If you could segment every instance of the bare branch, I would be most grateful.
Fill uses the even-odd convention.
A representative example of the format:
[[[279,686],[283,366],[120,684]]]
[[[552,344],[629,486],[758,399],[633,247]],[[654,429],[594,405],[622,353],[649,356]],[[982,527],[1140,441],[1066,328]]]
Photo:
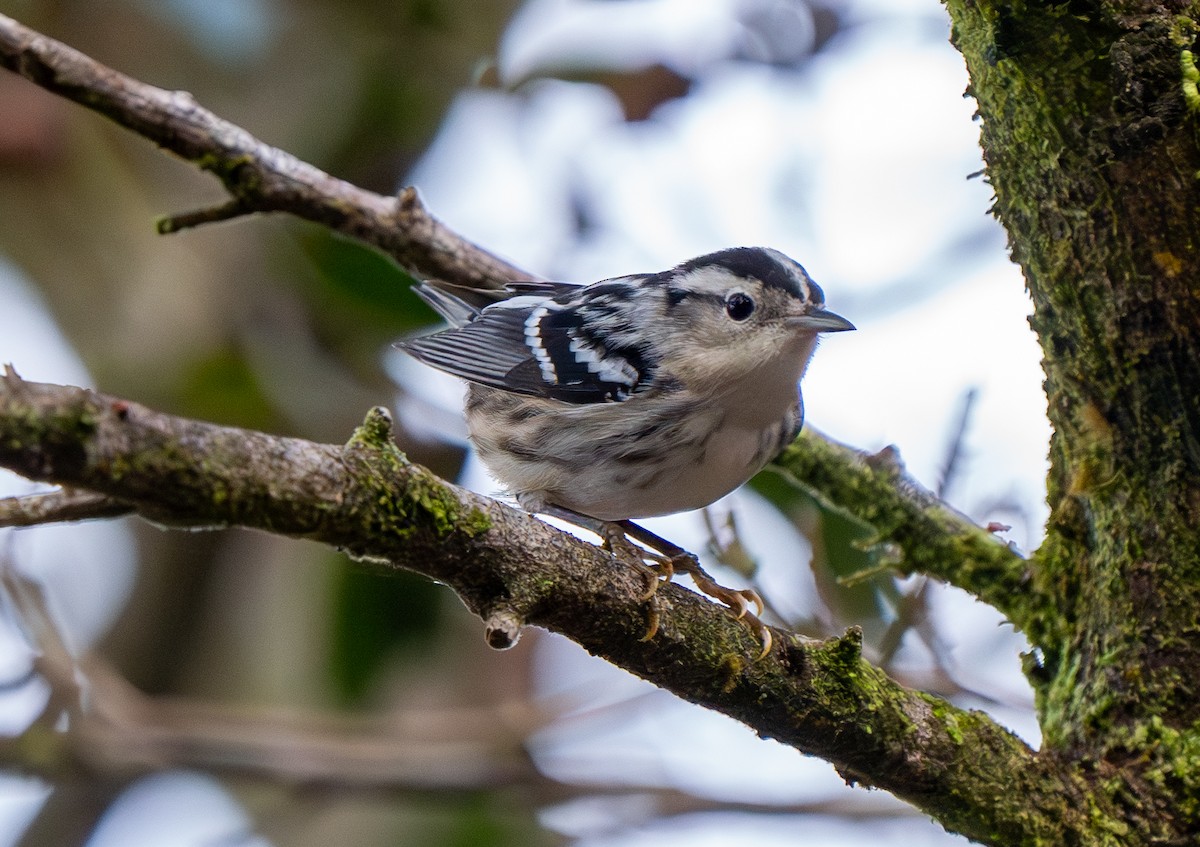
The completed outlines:
[[[162,90],[124,75],[67,46],[27,28],[0,13],[0,64],[50,91],[92,109],[219,177],[232,198],[218,213],[186,213],[160,222],[160,231],[169,232],[211,220],[224,220],[233,214],[282,211],[325,226],[379,248],[414,273],[484,287],[534,277],[452,232],[428,213],[414,189],[406,187],[396,198],[375,194],[334,177],[280,149],[265,144],[246,131],[203,108],[187,92]]]
[[[239,198],[235,198],[220,205],[196,210],[189,212],[177,213],[159,220],[156,228],[160,234],[173,234],[189,228],[193,228],[205,224],[230,220],[253,213],[255,210],[250,208]]]
[[[64,489],[56,491],[0,499],[0,527],[25,527],[50,523],[114,517],[132,513],[133,507],[118,500],[90,492]]]
[[[946,451],[935,493],[939,499],[946,499],[952,486],[962,472],[963,457],[967,432],[974,409],[978,401],[979,393],[977,388],[971,387],[964,394],[958,419],[948,441]]]
[[[42,586],[19,573],[7,555],[0,558],[0,589],[6,606],[10,607],[18,625],[34,649],[33,672],[50,681],[50,696],[34,725],[34,729],[48,729],[58,723],[61,716],[66,715],[76,723],[84,713],[82,680],[69,671],[60,675],[59,669],[74,669],[74,658],[53,619]]]

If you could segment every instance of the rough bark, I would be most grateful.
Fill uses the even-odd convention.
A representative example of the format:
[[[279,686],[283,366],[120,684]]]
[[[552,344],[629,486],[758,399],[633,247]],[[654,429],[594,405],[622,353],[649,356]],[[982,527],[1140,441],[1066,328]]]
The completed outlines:
[[[1200,832],[1199,692],[1194,671],[1200,659],[1200,309],[1196,286],[1200,275],[1200,150],[1197,145],[1196,5],[1189,3],[1073,3],[1051,4],[949,2],[954,41],[967,61],[983,124],[982,138],[997,214],[1008,230],[1013,257],[1022,267],[1036,308],[1032,322],[1043,346],[1050,419],[1053,425],[1047,536],[1032,567],[1034,585],[1052,599],[1055,612],[1026,628],[1038,650],[1032,671],[1046,752],[1092,767],[1106,781],[1124,783],[1119,814],[1109,824],[1119,844],[1182,843]]]

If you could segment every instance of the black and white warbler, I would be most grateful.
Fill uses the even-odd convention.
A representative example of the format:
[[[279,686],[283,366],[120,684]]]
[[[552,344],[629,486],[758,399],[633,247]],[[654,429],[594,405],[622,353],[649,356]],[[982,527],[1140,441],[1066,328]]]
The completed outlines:
[[[850,322],[824,308],[824,294],[800,264],[772,248],[733,248],[695,258],[667,271],[614,278],[587,285],[541,282],[511,283],[502,290],[477,290],[429,280],[416,292],[451,324],[450,328],[399,345],[417,359],[470,382],[464,411],[471,439],[492,474],[526,510],[561,517],[600,534],[613,552],[634,550],[630,537],[652,548],[669,576],[675,566],[692,574],[699,588],[735,608],[757,631],[769,651],[770,637],[747,606],[762,603],[753,591],[736,591],[717,585],[699,567],[694,556],[629,521],[704,507],[748,481],[797,436],[804,418],[799,384],[821,333],[855,329]]]

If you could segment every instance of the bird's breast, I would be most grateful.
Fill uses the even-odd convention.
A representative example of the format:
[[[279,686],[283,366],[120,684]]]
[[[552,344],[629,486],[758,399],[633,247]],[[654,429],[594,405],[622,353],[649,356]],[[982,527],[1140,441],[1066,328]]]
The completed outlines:
[[[648,517],[702,508],[729,493],[759,471],[793,437],[800,417],[796,405],[777,413],[767,425],[747,425],[733,419],[724,406],[682,396],[641,409],[636,397],[622,403],[579,406],[537,404],[532,406],[508,396],[488,396],[485,402],[476,401],[468,417],[472,438],[482,458],[499,482],[512,494],[555,505],[606,521]]]

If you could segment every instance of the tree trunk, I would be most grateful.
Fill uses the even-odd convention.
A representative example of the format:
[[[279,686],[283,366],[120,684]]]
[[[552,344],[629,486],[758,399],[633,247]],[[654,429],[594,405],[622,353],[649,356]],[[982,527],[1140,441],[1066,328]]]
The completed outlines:
[[[980,115],[988,177],[996,192],[995,212],[1006,227],[1035,305],[1032,323],[1043,349],[1052,438],[1048,496],[1051,512],[1045,541],[1035,556],[1032,586],[1050,597],[1059,611],[1026,624],[1034,649],[1028,663],[1044,738],[1042,754],[1078,763],[1093,775],[1095,791],[1112,801],[1111,844],[1180,843],[1200,831],[1199,693],[1195,679],[1200,656],[1200,251],[1197,70],[1191,53],[1198,27],[1186,3],[1103,3],[1015,4],[950,0],[954,42],[966,59]]]

